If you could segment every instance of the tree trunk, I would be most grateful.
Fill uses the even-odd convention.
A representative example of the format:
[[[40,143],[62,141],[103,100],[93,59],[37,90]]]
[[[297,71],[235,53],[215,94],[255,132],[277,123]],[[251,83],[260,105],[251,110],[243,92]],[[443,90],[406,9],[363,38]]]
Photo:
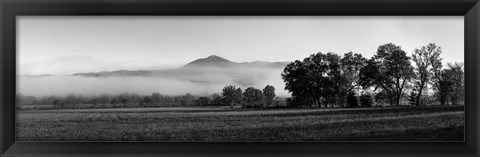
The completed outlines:
[[[345,95],[348,95],[344,93],[345,94],[341,94],[339,97],[339,103],[340,105],[339,106],[343,108],[346,106],[345,103]]]
[[[317,102],[316,98],[311,98],[310,108],[311,106],[311,108],[316,107],[314,106],[318,103]]]
[[[416,97],[416,99],[415,106],[419,106],[420,104],[420,100],[422,92],[424,87],[424,83],[421,83],[421,85],[418,93]]]
[[[445,102],[446,100],[444,96],[440,96],[440,105],[443,106],[445,105]]]
[[[401,93],[397,93],[399,94],[396,94],[396,106],[400,106]]]

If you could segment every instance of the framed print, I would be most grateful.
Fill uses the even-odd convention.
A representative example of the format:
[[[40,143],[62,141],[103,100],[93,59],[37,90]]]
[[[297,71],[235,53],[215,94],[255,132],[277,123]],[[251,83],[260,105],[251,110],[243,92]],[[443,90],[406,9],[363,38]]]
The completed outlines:
[[[1,91],[0,147],[2,156],[252,156],[474,156],[478,156],[478,129],[479,125],[478,90],[479,1],[403,1],[399,0],[379,1],[189,1],[38,1],[8,0],[1,3]]]

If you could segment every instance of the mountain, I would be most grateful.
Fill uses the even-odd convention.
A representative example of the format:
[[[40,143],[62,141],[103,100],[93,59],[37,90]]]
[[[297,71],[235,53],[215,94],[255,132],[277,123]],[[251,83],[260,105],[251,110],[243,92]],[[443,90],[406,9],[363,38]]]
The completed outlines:
[[[237,63],[239,62],[234,62],[216,55],[212,55],[205,58],[200,58],[188,63],[182,67],[177,69],[157,70],[125,70],[109,71],[95,72],[77,73],[71,74],[75,76],[98,77],[111,77],[134,76],[154,76],[165,77],[175,75],[194,75],[199,72],[204,73],[204,72],[217,73],[243,73],[237,69],[264,69],[262,68],[283,69],[289,62],[267,62],[261,61],[247,62]]]
[[[192,68],[199,67],[228,67],[233,66],[238,64],[236,63],[221,57],[214,55],[212,55],[208,57],[195,60],[182,67],[185,68],[189,68],[194,67]]]
[[[288,62],[266,62],[262,61],[246,62],[234,62],[216,55],[212,55],[205,58],[200,58],[188,63],[181,67],[176,69],[160,70],[127,70],[107,71],[97,72],[77,73],[73,74],[74,76],[91,77],[101,78],[110,77],[140,77],[156,79],[156,80],[164,82],[182,82],[182,84],[187,84],[201,86],[203,91],[213,88],[219,88],[228,85],[238,85],[239,87],[262,86],[274,83],[279,87],[284,86],[280,76],[281,73]]]
[[[203,67],[201,68],[210,67],[228,68],[241,67],[254,67],[252,68],[258,67],[279,68],[283,68],[289,63],[287,62],[268,62],[262,61],[244,62],[240,63],[231,61],[221,57],[214,55],[212,55],[208,57],[195,60],[185,65],[183,68],[198,68]]]

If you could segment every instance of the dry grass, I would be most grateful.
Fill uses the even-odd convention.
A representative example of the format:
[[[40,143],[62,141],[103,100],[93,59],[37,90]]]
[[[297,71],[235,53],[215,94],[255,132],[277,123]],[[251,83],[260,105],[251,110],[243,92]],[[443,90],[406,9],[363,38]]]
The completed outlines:
[[[18,111],[17,116],[17,140],[22,141],[327,141],[463,141],[464,116],[463,107],[424,107],[420,108],[376,108],[354,109],[288,109],[266,110],[248,110],[221,108],[153,108],[131,109],[98,109],[66,110],[40,110]]]

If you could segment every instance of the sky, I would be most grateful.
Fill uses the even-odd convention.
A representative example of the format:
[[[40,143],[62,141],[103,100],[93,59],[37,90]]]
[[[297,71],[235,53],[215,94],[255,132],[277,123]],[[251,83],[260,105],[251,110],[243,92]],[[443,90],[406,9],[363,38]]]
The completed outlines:
[[[464,25],[463,16],[17,16],[17,73],[23,75],[65,75],[81,72],[94,72],[120,70],[163,69],[176,68],[194,60],[212,55],[217,55],[236,62],[267,61],[289,61],[300,60],[314,53],[321,52],[333,52],[341,54],[351,51],[359,53],[368,58],[374,55],[379,45],[391,43],[401,46],[410,56],[414,49],[430,43],[435,43],[442,47],[443,52],[441,56],[444,62],[464,62]]]

